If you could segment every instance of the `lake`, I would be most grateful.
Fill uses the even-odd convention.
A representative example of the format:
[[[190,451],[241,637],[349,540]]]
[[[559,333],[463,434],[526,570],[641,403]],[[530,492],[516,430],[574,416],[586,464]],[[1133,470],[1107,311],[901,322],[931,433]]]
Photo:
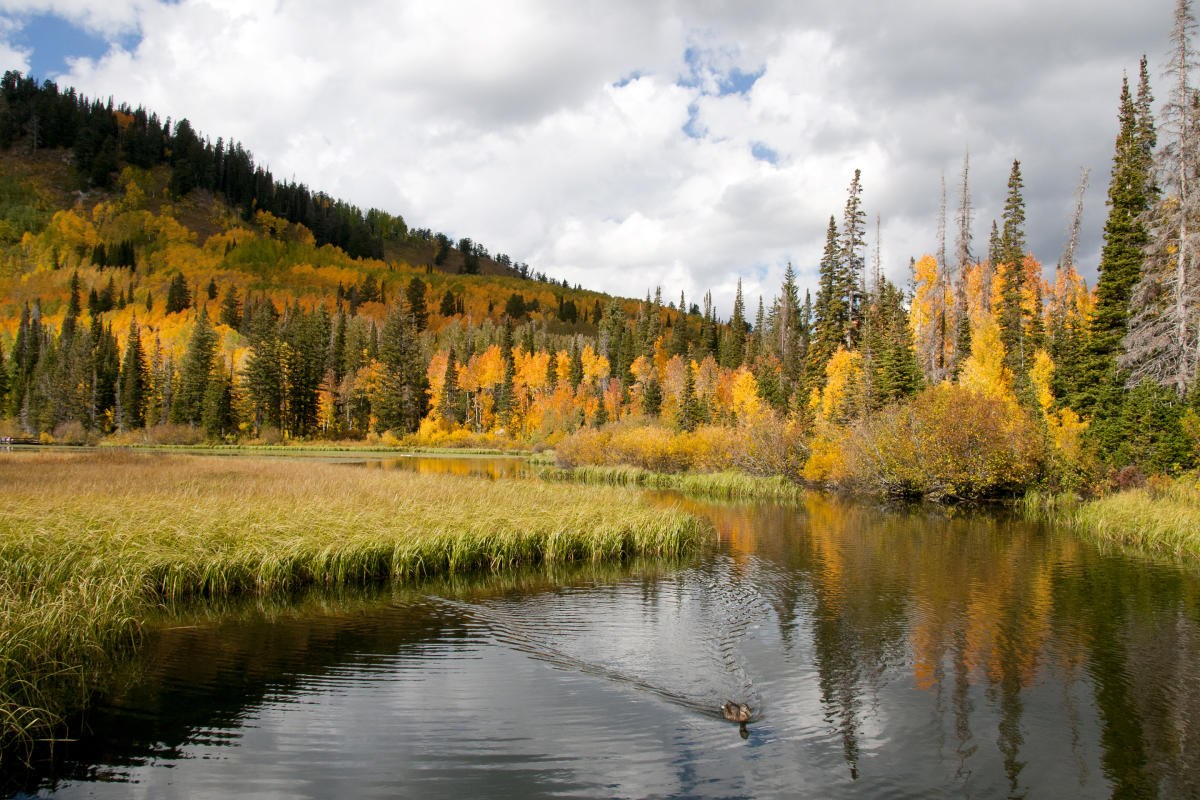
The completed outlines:
[[[603,797],[1195,797],[1200,788],[1200,570],[1111,551],[1005,512],[877,505],[814,495],[799,503],[709,503],[657,492],[655,502],[680,506],[711,519],[720,537],[715,547],[689,560],[536,569],[410,585],[173,609],[120,676],[118,691],[79,721],[76,739],[24,774],[5,776],[0,795],[22,797]],[[523,460],[420,457],[347,463],[347,468],[413,469],[532,481]],[[743,730],[721,717],[726,700],[749,703],[756,716]]]

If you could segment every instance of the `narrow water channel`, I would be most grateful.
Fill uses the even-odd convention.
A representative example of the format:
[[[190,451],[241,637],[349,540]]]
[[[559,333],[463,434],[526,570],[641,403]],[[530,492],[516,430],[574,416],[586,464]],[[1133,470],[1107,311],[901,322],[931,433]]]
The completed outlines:
[[[29,773],[9,777],[3,794],[20,797],[632,797],[1200,797],[1200,574],[1194,569],[1099,550],[1078,538],[998,513],[876,507],[814,496],[792,505],[706,503],[659,493],[657,502],[681,504],[714,520],[721,544],[692,561],[531,570],[412,586],[183,610],[149,640],[123,682],[127,688],[88,715],[78,740]],[[498,459],[406,459],[369,466],[520,476],[523,462]],[[745,731],[721,718],[720,705],[728,700],[750,704],[756,715]]]

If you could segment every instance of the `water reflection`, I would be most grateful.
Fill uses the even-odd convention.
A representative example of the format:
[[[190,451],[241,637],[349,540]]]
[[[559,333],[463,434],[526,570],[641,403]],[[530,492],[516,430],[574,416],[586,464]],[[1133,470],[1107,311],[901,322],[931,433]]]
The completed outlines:
[[[256,792],[293,796],[652,796],[1200,796],[1200,680],[1200,582],[1194,570],[1101,552],[1081,541],[1001,514],[953,513],[934,508],[873,507],[814,495],[797,505],[711,504],[664,493],[653,497],[710,517],[720,544],[694,562],[539,570],[374,591],[311,595],[285,603],[239,603],[174,610],[125,678],[129,689],[88,717],[89,734],[7,788],[61,795],[126,796],[133,780],[145,796],[196,796]],[[377,467],[504,477],[523,474],[520,460],[408,459]],[[720,709],[725,702],[748,703],[755,713],[744,742]]]
[[[390,470],[403,470],[432,475],[450,475],[464,477],[482,477],[490,479],[533,477],[534,471],[526,459],[518,457],[481,457],[406,456],[394,458],[366,459],[358,463],[367,468]]]

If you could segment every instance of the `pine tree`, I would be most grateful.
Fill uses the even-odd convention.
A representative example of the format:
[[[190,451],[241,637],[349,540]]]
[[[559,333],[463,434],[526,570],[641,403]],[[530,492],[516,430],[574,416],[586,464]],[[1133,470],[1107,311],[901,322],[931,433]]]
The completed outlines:
[[[449,424],[460,424],[462,420],[458,381],[458,369],[455,350],[451,347],[448,354],[447,363],[438,410],[439,415]]]
[[[141,343],[140,330],[135,316],[131,321],[128,333],[125,352],[121,365],[119,399],[122,412],[120,424],[123,430],[145,427],[147,398],[150,387],[150,377],[149,368]]]
[[[69,287],[68,307],[62,325],[62,335],[69,339],[73,337],[77,326],[77,321],[81,313],[80,296],[80,283],[78,274],[76,270],[72,275]]]
[[[233,432],[235,428],[232,397],[232,376],[224,370],[222,364],[222,368],[216,369],[211,376],[206,387],[202,406],[201,423],[207,437],[214,440]]]
[[[819,268],[819,283],[817,296],[813,306],[814,327],[812,343],[808,350],[808,357],[804,369],[806,390],[820,385],[824,378],[825,368],[833,354],[846,339],[850,320],[850,299],[845,279],[847,274],[841,265],[842,255],[836,223],[831,215],[828,226],[825,245]]]
[[[241,301],[236,285],[230,284],[226,291],[221,304],[219,322],[235,330],[239,330],[243,321]]]
[[[201,422],[204,396],[216,354],[218,339],[216,333],[210,324],[205,310],[201,308],[191,333],[186,351],[180,366],[179,388],[173,400],[170,416],[172,422],[179,423],[197,424]]]
[[[656,416],[660,413],[662,401],[662,397],[661,388],[656,377],[652,374],[644,387],[643,392],[642,403],[643,413],[650,417]]]
[[[1115,368],[1121,342],[1127,332],[1129,307],[1132,290],[1139,279],[1146,245],[1148,240],[1143,220],[1150,201],[1149,193],[1152,165],[1147,154],[1145,137],[1150,137],[1149,148],[1153,148],[1154,129],[1152,120],[1141,121],[1127,81],[1123,78],[1119,103],[1119,125],[1107,198],[1109,211],[1104,230],[1104,242],[1099,263],[1096,299],[1090,320],[1082,376],[1073,406],[1082,414],[1108,414],[1112,409],[1098,409],[1097,404],[1106,384],[1125,382]],[[1139,96],[1139,104],[1150,105],[1144,58],[1142,62],[1144,94]]]
[[[426,301],[426,284],[418,277],[413,277],[407,286],[405,292],[406,302],[416,330],[419,333],[427,328],[428,320],[428,313]]]
[[[165,309],[167,314],[179,312],[185,310],[191,306],[191,296],[182,274],[177,272],[169,284]]]
[[[745,356],[746,338],[746,329],[745,310],[741,278],[739,277],[737,284],[734,306],[722,352],[721,365],[729,369],[735,369],[742,364]]]
[[[848,323],[843,336],[844,342],[849,349],[861,334],[862,318],[866,312],[865,257],[865,234],[866,214],[861,205],[861,171],[856,169],[848,191],[847,201],[843,214],[839,255],[841,272],[839,290],[848,302]]]
[[[701,424],[703,415],[701,407],[695,391],[695,384],[692,370],[690,366],[685,369],[685,379],[678,420],[678,427],[685,431],[694,431]]]
[[[427,398],[427,375],[415,329],[411,318],[394,306],[388,313],[379,342],[379,358],[384,368],[383,388],[379,395],[379,401],[374,407],[379,430],[414,431],[425,413]]]
[[[999,243],[999,264],[992,264],[998,269],[1002,269],[1004,278],[999,317],[1001,339],[1006,355],[1006,365],[1012,372],[1015,384],[1019,392],[1027,386],[1025,313],[1023,309],[1023,299],[1025,288],[1024,264],[1025,250],[1024,225],[1025,218],[1024,201],[1021,192],[1023,186],[1019,161],[1014,159],[1008,182],[1008,192],[1003,215],[1003,226]]]

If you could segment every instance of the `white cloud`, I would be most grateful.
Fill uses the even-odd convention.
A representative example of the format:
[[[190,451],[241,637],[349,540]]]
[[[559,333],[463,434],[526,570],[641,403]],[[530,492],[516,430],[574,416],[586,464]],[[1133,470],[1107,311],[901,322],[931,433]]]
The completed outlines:
[[[0,0],[0,13],[17,15],[38,14],[52,14],[71,20],[90,31],[108,36],[114,36],[136,30],[139,18],[154,5],[154,0],[106,0],[99,2],[92,0]]]
[[[1084,252],[1096,252],[1121,68],[1135,69],[1138,54],[1161,48],[1170,16],[1170,0],[1155,0],[1152,8],[1068,0],[1049,9],[1023,4],[914,3],[678,5],[621,0],[589,5],[529,0],[500,4],[471,0],[396,4],[377,0],[334,7],[316,0],[282,3],[187,0],[178,3],[0,0],[8,12],[53,11],[97,31],[140,30],[141,40],[131,53],[118,46],[98,60],[76,60],[63,80],[88,93],[144,104],[166,117],[187,117],[206,135],[238,138],[280,178],[294,178],[358,204],[402,213],[411,223],[470,237],[570,282],[638,296],[660,282],[667,296],[698,298],[707,287],[727,314],[738,274],[745,277],[747,296],[774,293],[789,258],[812,285],[829,214],[839,215],[853,168],[862,168],[866,209],[881,216],[884,262],[892,278],[903,281],[909,256],[933,250],[939,173],[946,170],[952,209],[963,147],[971,146],[977,247],[999,209],[1012,157],[1025,164],[1030,242],[1048,264],[1056,258],[1080,164],[1094,169]],[[760,75],[747,92],[725,94],[734,71]],[[774,151],[775,164],[753,157],[754,146]]]
[[[17,70],[25,74],[30,68],[30,51],[25,48],[21,48],[10,43],[11,38],[18,28],[17,24],[0,16],[0,63],[4,70]]]

